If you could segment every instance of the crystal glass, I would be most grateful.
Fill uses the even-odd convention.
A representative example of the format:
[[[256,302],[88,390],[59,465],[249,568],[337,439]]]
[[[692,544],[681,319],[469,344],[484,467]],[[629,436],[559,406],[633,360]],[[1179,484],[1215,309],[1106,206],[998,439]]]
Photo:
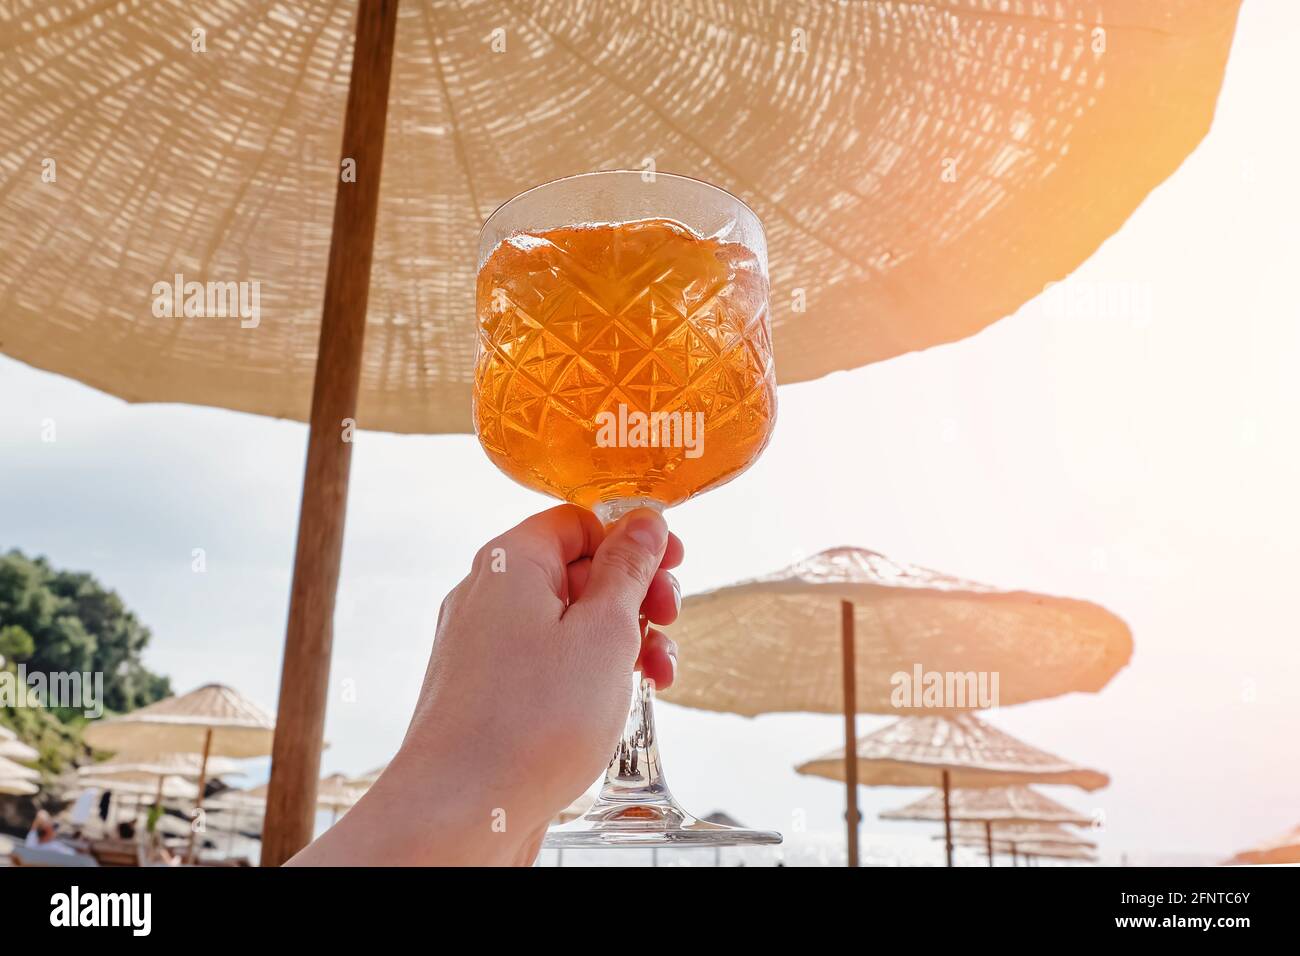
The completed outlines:
[[[725,482],[748,467],[767,444],[775,420],[776,392],[770,333],[766,243],[760,220],[743,202],[720,188],[689,178],[643,171],[608,171],[569,177],[533,188],[504,203],[485,223],[480,238],[477,287],[478,344],[474,398],[475,429],[486,454],[501,470],[525,486],[593,510],[606,526],[639,506],[661,510]],[[779,844],[779,833],[724,826],[697,819],[676,804],[664,780],[653,718],[654,684],[637,674],[625,730],[594,805],[582,818],[547,831],[546,847]]]

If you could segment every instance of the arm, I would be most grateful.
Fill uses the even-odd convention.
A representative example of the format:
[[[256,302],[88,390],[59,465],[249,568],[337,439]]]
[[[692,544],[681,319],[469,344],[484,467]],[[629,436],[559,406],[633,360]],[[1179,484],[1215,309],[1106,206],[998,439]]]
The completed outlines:
[[[682,561],[682,545],[653,511],[636,510],[606,532],[591,513],[567,504],[537,515],[484,546],[470,574],[444,600],[432,654],[413,718],[398,754],[368,793],[339,823],[289,861],[289,865],[529,865],[536,856],[547,825],[603,772],[624,724],[634,668],[667,688],[674,676],[676,648],[664,634],[651,628],[643,640],[638,615],[660,625],[673,623],[681,601],[670,570]]]

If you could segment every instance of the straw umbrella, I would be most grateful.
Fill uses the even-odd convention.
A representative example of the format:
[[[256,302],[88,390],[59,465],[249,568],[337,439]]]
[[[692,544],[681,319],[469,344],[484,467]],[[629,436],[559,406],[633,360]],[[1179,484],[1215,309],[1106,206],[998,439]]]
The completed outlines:
[[[1106,786],[1110,779],[1103,773],[1076,765],[1022,742],[971,715],[922,715],[905,717],[857,740],[854,750],[857,759],[847,760],[843,748],[797,766],[798,773],[844,781],[852,774],[856,783],[874,786],[941,786],[944,797],[946,860],[952,866],[952,833],[951,792],[953,787],[982,788],[1031,783],[1072,785],[1091,791]]]
[[[905,821],[944,821],[945,817],[957,824],[968,823],[982,824],[991,866],[992,862],[991,846],[995,824],[1001,832],[1004,827],[1020,825],[1053,826],[1061,824],[1089,826],[1092,819],[1026,786],[967,789],[961,788],[951,790],[947,802],[943,790],[937,790],[922,799],[902,807],[880,813],[879,819]]]
[[[1300,864],[1300,825],[1278,836],[1236,854],[1224,865],[1296,864]]]
[[[355,777],[349,778],[346,782],[348,786],[359,789],[363,791],[367,790],[376,783],[381,774],[387,769],[388,764],[386,763]]]
[[[36,793],[39,788],[37,782],[40,778],[40,772],[21,765],[6,757],[0,756],[0,793],[12,795],[30,795]]]
[[[0,224],[11,239],[0,267],[0,342],[6,353],[134,401],[190,402],[310,421],[264,862],[280,863],[310,838],[352,442],[338,440],[344,422],[403,433],[468,431],[474,239],[482,219],[504,198],[542,180],[596,167],[661,166],[714,181],[744,196],[766,222],[771,252],[775,335],[784,381],[799,381],[970,335],[1016,308],[1085,259],[1184,158],[1208,130],[1238,7],[1223,0],[1134,5],[1124,0],[1062,0],[1032,17],[921,3],[727,5],[681,0],[664,5],[670,31],[639,7],[549,7],[507,13],[477,5],[408,4],[398,30],[398,0],[282,0],[271,17],[255,0],[219,0],[197,18],[184,3],[154,4],[148,15],[82,0],[61,0],[58,17],[33,4],[0,21],[5,56],[0,154],[7,173]],[[195,283],[259,282],[266,308],[258,322],[157,318],[149,292],[177,275]],[[400,77],[389,113],[391,72]]]
[[[33,762],[39,760],[39,752],[34,748],[19,740],[16,733],[0,724],[0,756],[19,762]]]
[[[1006,824],[998,826],[995,833],[992,821],[956,823],[953,828],[953,845],[983,845],[988,859],[988,865],[993,866],[994,850],[1009,849],[1014,864],[1018,849],[1041,847],[1070,848],[1095,850],[1097,846],[1095,842],[1065,829],[1060,824]],[[944,839],[943,835],[936,835],[935,839]]]
[[[96,721],[87,726],[84,736],[86,743],[97,749],[114,751],[120,754],[157,754],[161,752],[200,752],[200,758],[195,813],[201,812],[209,758],[216,756],[247,758],[266,755],[272,748],[274,722],[262,710],[232,689],[221,684],[208,684],[182,696],[173,696],[126,714]],[[192,840],[189,856],[194,856]]]
[[[1038,857],[1094,862],[1098,859],[1094,852],[1095,844],[1067,833],[1064,839],[1059,839],[1050,831],[1037,836],[1030,831],[1017,838],[997,838],[990,847],[984,836],[977,831],[970,831],[963,834],[954,834],[954,844],[973,847],[984,847],[987,853],[995,852],[1009,854],[1014,862],[1018,855],[1026,860],[1028,866]],[[944,839],[942,835],[935,835],[934,840]]]
[[[1051,697],[1073,691],[1098,691],[1130,660],[1133,640],[1125,623],[1108,611],[1088,602],[1021,591],[1006,591],[899,562],[863,548],[835,548],[815,555],[781,571],[687,598],[671,634],[682,649],[682,669],[662,699],[686,706],[752,716],[767,712],[804,711],[844,715],[844,753],[852,751],[858,713],[898,714],[895,674],[911,675],[922,661],[927,671],[961,675],[999,674],[998,702],[1003,705]],[[845,765],[849,866],[857,866],[856,763]]]
[[[332,811],[331,825],[336,822],[340,811],[350,809],[364,794],[364,789],[354,786],[344,774],[334,773],[320,779],[317,790],[317,805]]]
[[[148,784],[153,783],[157,789],[155,801],[162,802],[162,784],[164,778],[195,779],[202,777],[214,779],[243,773],[241,765],[235,761],[221,756],[209,756],[205,765],[201,753],[159,753],[128,755],[79,768],[76,775],[81,782],[92,784],[108,779]]]

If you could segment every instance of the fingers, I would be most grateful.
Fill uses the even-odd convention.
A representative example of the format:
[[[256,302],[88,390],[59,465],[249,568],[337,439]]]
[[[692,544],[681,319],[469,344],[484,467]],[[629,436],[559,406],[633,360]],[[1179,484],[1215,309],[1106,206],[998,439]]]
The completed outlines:
[[[519,561],[538,567],[547,578],[559,601],[567,601],[567,569],[570,564],[593,555],[603,539],[604,531],[599,521],[591,512],[571,504],[565,504],[534,515],[487,544],[476,557],[475,569],[506,570]]]
[[[646,598],[666,551],[669,535],[663,517],[651,509],[640,508],[633,511],[607,530],[593,557],[584,593],[572,606],[589,608],[594,612],[611,611],[635,617]]]
[[[662,690],[671,686],[675,678],[677,667],[677,645],[663,632],[650,628],[643,640],[640,653],[634,669],[640,670],[644,678],[654,681],[657,689]]]
[[[592,512],[571,504],[564,504],[531,516],[504,535],[514,545],[532,556],[556,560],[561,565],[566,565],[580,558],[592,556],[604,537],[604,531],[599,521]]]
[[[640,609],[642,613],[653,623],[661,625],[670,625],[676,621],[680,608],[680,597],[679,586],[674,576],[661,568],[656,572]]]
[[[678,536],[670,532],[664,556],[659,567],[670,570],[679,566],[684,558],[684,545]]]
[[[684,559],[684,545],[679,537],[670,532],[664,555],[641,610],[652,622],[667,625],[675,621],[681,602],[680,584],[674,575],[667,573],[668,569],[678,567]],[[591,558],[581,557],[569,564],[566,600],[575,602],[584,593],[591,569]]]

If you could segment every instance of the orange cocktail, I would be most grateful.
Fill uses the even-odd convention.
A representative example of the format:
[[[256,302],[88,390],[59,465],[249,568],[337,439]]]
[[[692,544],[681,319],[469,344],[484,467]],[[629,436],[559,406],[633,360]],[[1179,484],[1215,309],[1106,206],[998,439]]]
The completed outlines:
[[[526,486],[589,508],[608,501],[637,498],[672,506],[745,470],[767,444],[775,414],[775,384],[767,308],[767,279],[754,251],[738,243],[698,237],[683,225],[663,218],[612,224],[581,224],[509,236],[492,251],[479,272],[477,290],[479,356],[476,369],[475,424],[483,448],[501,470]]]

